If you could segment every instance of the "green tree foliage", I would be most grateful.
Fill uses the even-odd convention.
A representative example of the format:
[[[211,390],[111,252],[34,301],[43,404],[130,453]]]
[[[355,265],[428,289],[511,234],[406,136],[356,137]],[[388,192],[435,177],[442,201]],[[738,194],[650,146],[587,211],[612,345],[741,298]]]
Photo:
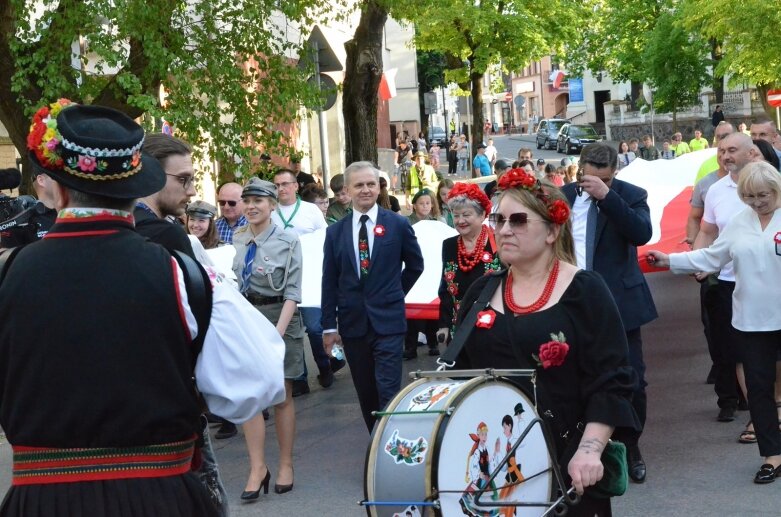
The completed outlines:
[[[674,12],[665,12],[657,20],[653,30],[647,35],[641,60],[641,71],[643,79],[647,81],[654,91],[654,106],[657,111],[673,112],[673,128],[676,129],[676,113],[683,107],[699,103],[699,94],[701,87],[709,82],[707,71],[709,48],[709,43],[696,35],[692,35],[688,31],[676,24],[676,16]]]
[[[555,52],[562,47],[564,41],[575,34],[581,12],[580,3],[566,0],[421,0],[416,2],[401,4],[391,10],[393,17],[414,22],[416,26],[416,46],[420,49],[444,53],[447,61],[446,79],[457,83],[463,89],[472,92],[473,142],[482,141],[482,79],[489,67],[501,62],[507,70],[519,70],[532,61]]]
[[[766,103],[766,90],[781,86],[781,60],[778,56],[781,45],[781,11],[777,2],[770,2],[762,0],[743,0],[739,2],[722,0],[682,0],[680,22],[685,27],[691,30],[698,30],[705,36],[721,42],[721,49],[722,58],[716,70],[718,74],[730,77],[732,83],[754,83],[759,90],[767,112],[772,110]]]
[[[575,75],[581,74],[583,70],[589,70],[593,73],[607,72],[614,81],[629,81],[641,83],[646,79],[643,69],[642,56],[645,50],[647,34],[653,30],[660,15],[669,5],[672,0],[587,0],[584,4],[584,16],[579,25],[579,29],[574,38],[567,41],[565,57],[568,71]]]
[[[221,0],[0,0],[0,120],[7,129],[18,151],[25,157],[25,140],[31,112],[40,105],[64,96],[78,102],[111,106],[134,116],[165,117],[186,140],[197,145],[209,141],[211,157],[230,164],[241,163],[236,174],[248,173],[261,149],[284,154],[287,145],[282,133],[273,129],[280,124],[293,122],[302,112],[302,106],[316,106],[318,96],[306,82],[307,71],[297,69],[293,60],[300,50],[288,40],[303,41],[291,22],[309,26],[319,14],[311,0],[259,1]],[[161,106],[159,95],[161,83],[167,92],[166,107]]]

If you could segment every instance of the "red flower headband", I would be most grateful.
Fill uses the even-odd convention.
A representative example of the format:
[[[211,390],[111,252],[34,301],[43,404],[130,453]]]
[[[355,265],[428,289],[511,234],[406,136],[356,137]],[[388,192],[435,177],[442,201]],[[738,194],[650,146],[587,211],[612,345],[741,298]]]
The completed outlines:
[[[491,202],[487,196],[480,187],[473,183],[456,183],[452,189],[448,192],[447,199],[450,200],[459,196],[464,196],[477,202],[481,205],[486,215],[491,212]]]
[[[560,199],[551,201],[541,182],[533,175],[520,168],[516,168],[508,171],[498,180],[498,187],[502,190],[507,190],[513,188],[518,188],[526,190],[534,194],[539,199],[545,203],[548,210],[548,214],[552,222],[559,225],[563,224],[568,220],[570,212],[570,207],[566,202]]]
[[[63,139],[57,127],[57,116],[63,108],[73,104],[70,100],[62,98],[55,102],[44,106],[34,114],[27,138],[27,148],[35,154],[41,166],[51,169],[57,169],[63,166],[63,160],[58,151],[58,147]]]

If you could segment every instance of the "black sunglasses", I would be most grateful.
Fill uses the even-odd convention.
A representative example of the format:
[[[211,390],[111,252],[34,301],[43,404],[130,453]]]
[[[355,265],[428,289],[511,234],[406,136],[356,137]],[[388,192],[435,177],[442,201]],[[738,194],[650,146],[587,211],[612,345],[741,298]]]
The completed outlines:
[[[531,221],[545,221],[542,219],[528,219],[528,213],[520,212],[511,214],[506,218],[501,214],[493,213],[488,216],[489,225],[496,231],[501,231],[505,223],[509,221],[509,226],[512,231],[515,231],[523,228]]]
[[[237,205],[237,201],[233,201],[219,200],[218,201],[219,206],[223,207],[227,203],[229,207],[234,207]]]

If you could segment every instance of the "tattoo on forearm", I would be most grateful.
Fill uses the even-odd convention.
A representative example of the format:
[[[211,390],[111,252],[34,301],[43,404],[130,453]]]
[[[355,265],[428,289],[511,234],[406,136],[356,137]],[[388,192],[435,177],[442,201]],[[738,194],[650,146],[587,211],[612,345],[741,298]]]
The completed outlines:
[[[594,453],[601,454],[606,444],[595,438],[585,439],[580,442],[578,449],[583,451],[587,453]]]

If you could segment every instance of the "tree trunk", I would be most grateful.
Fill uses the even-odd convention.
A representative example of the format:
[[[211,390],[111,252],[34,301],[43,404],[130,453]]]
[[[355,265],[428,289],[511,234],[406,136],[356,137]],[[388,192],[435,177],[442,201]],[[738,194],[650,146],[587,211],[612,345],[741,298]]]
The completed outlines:
[[[715,71],[723,57],[721,46],[721,42],[713,38],[710,39],[712,66],[712,86],[715,96],[717,104],[723,104],[724,88],[724,77],[717,77]]]
[[[476,154],[477,150],[477,146],[483,143],[484,137],[483,119],[482,84],[483,74],[472,73],[470,76],[472,85],[471,91],[472,115],[472,136],[470,166],[471,170],[471,160]]]
[[[376,164],[378,160],[377,147],[377,124],[378,90],[383,70],[382,57],[382,44],[383,30],[388,15],[387,11],[373,0],[369,0],[363,6],[360,21],[353,39],[345,43],[346,55],[346,67],[343,88],[343,109],[346,147],[345,152],[347,165],[356,161],[369,161]]]

